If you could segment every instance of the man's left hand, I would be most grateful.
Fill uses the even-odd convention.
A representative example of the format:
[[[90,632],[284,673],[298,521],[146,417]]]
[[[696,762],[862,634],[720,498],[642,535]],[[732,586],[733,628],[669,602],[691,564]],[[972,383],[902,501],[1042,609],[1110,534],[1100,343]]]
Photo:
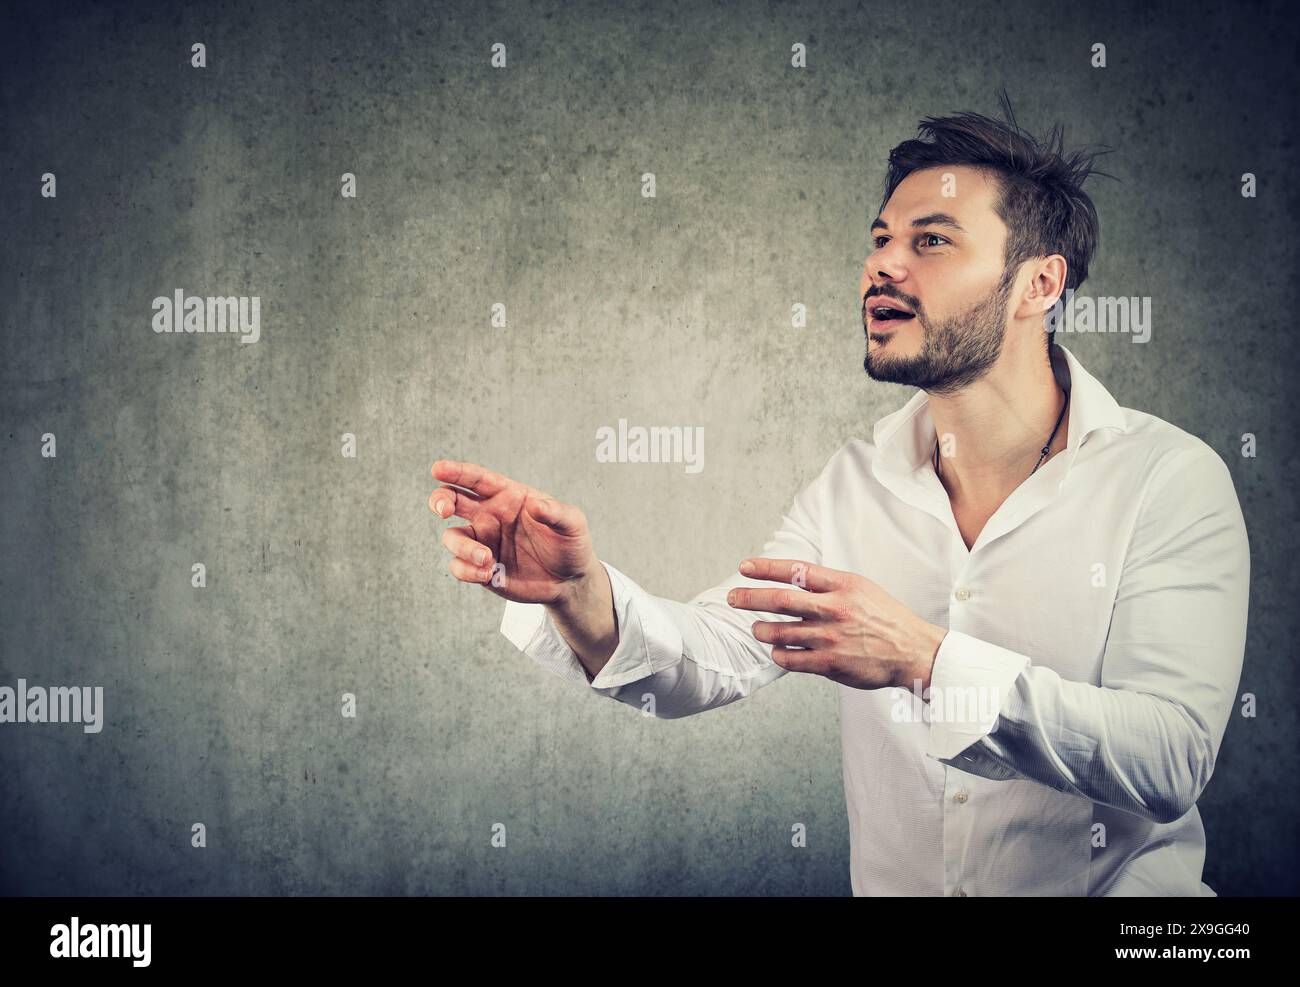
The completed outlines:
[[[757,621],[752,625],[755,639],[772,645],[772,660],[786,670],[818,674],[850,687],[868,689],[899,687],[911,690],[918,679],[922,689],[928,688],[936,653],[948,631],[920,618],[871,580],[857,574],[796,560],[751,558],[741,562],[740,573],[751,578],[792,584],[789,588],[732,588],[727,602],[735,608],[801,617],[796,621]]]

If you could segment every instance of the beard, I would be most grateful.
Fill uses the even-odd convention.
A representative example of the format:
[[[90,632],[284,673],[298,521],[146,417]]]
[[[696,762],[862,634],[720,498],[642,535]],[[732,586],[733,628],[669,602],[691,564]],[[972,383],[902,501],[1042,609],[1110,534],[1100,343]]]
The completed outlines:
[[[1006,306],[1014,279],[1014,271],[1004,273],[1001,280],[986,297],[964,312],[936,324],[931,324],[922,311],[916,309],[915,319],[923,330],[922,350],[914,356],[900,358],[883,353],[872,354],[869,342],[863,368],[872,380],[914,386],[934,394],[951,394],[978,379],[995,363],[1000,353],[1006,329]],[[892,336],[897,337],[900,331],[896,328]]]

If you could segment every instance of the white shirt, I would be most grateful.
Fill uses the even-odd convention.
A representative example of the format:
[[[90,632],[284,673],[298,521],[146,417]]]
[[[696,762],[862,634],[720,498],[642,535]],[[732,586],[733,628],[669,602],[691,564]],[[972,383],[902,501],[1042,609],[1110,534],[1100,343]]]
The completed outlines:
[[[1067,445],[1009,494],[968,551],[930,457],[937,439],[924,390],[875,425],[872,442],[852,438],[833,455],[819,476],[798,494],[761,556],[797,559],[866,576],[930,623],[949,629],[935,660],[929,704],[904,689],[863,690],[839,685],[843,774],[850,827],[851,883],[854,895],[1214,895],[1201,880],[1206,838],[1195,803],[1210,778],[1239,684],[1247,622],[1249,547],[1242,513],[1226,463],[1205,442],[1152,415],[1124,408],[1058,343],[1051,358],[1057,378],[1070,393]],[[754,621],[798,618],[731,608],[725,598],[733,586],[782,586],[736,574],[684,604],[652,595],[603,560],[610,577],[621,640],[606,666],[591,680],[542,605],[507,602],[501,632],[538,663],[584,687],[638,707],[650,693],[658,717],[681,717],[734,702],[786,674],[750,631]],[[933,695],[979,697],[964,713]]]

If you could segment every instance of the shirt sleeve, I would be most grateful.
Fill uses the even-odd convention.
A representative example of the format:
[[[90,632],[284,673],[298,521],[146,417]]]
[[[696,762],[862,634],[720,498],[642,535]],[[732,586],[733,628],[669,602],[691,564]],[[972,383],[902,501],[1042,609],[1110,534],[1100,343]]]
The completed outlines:
[[[1208,782],[1234,705],[1244,657],[1249,589],[1248,536],[1229,470],[1216,452],[1199,449],[1178,455],[1155,481],[1136,522],[1116,596],[1098,685],[1068,680],[1030,657],[951,630],[938,651],[933,671],[928,755],[967,772],[992,779],[1024,778],[1162,823],[1173,822],[1191,809]],[[981,706],[970,687],[983,688],[999,701]],[[938,695],[944,716],[936,719],[934,693]]]
[[[500,630],[515,646],[544,667],[570,681],[661,718],[676,718],[723,706],[743,698],[787,672],[771,659],[771,646],[754,638],[751,627],[758,620],[798,620],[793,616],[738,609],[725,602],[728,593],[734,586],[770,588],[776,584],[736,573],[684,603],[653,595],[617,568],[602,560],[611,582],[619,639],[616,649],[598,675],[591,678],[542,605],[507,602]],[[790,559],[822,564],[823,518],[828,516],[830,472],[834,456],[818,477],[795,497],[780,526],[764,546],[760,557]]]

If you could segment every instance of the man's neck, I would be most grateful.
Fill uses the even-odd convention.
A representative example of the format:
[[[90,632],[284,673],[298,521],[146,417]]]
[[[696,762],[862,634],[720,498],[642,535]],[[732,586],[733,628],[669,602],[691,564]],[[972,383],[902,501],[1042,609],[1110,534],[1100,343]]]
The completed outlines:
[[[952,395],[929,394],[929,405],[940,447],[939,476],[951,499],[966,504],[999,504],[1031,474],[1067,400],[1047,360],[1013,360],[1009,352],[980,379]],[[1062,419],[1044,463],[1067,445],[1068,415]]]

